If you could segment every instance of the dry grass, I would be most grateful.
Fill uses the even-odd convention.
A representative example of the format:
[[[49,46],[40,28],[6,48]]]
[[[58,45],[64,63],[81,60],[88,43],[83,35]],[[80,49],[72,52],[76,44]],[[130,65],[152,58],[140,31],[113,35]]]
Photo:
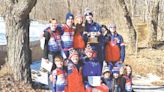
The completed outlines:
[[[164,61],[163,62],[164,58],[164,57],[161,56],[164,56],[164,51],[158,50],[152,49],[154,50],[148,49],[143,49],[145,50],[140,50],[137,57],[136,57],[133,55],[126,55],[126,59],[125,62],[126,64],[130,64],[131,65],[133,69],[133,73],[136,74],[143,75],[141,76],[146,76],[146,74],[151,73],[156,74],[162,77],[164,76],[164,73],[162,69],[163,69],[162,66],[163,68],[162,64]]]
[[[163,61],[164,63],[164,52],[163,50],[151,49],[147,48],[147,44],[148,30],[147,24],[142,21],[141,22],[139,18],[136,18],[133,20],[135,28],[137,32],[138,38],[138,48],[139,48],[137,56],[133,55],[129,55],[127,50],[125,63],[128,64],[130,64],[133,68],[133,73],[136,74],[142,75],[145,76],[149,73],[157,74],[158,75],[162,77],[164,76],[164,65],[162,66]]]
[[[6,76],[7,75],[11,75],[11,73],[10,68],[7,68],[7,66],[3,66],[0,70],[0,77]]]

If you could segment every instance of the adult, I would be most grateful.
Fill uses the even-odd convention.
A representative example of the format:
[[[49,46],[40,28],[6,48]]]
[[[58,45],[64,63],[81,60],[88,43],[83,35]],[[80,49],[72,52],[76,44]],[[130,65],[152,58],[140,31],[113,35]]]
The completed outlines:
[[[107,42],[105,49],[106,53],[105,52],[106,56],[105,54],[106,63],[107,61],[110,69],[111,71],[113,67],[118,67],[122,66],[123,61],[124,63],[125,55],[125,45],[123,39],[123,37],[119,34],[118,33],[116,30],[116,24],[110,24],[109,27],[108,27],[111,32],[111,36],[110,36],[108,41]]]
[[[43,37],[45,37],[45,42],[43,52],[43,56],[42,60],[46,61],[47,62],[53,62],[53,58],[56,56],[54,55],[61,54],[61,35],[64,33],[60,31],[61,29],[58,25],[57,20],[53,18],[49,20],[50,25],[43,31]]]
[[[65,32],[61,35],[62,43],[62,47],[65,53],[66,57],[64,57],[65,59],[68,58],[69,54],[69,49],[73,48],[73,39],[75,30],[74,23],[74,15],[72,13],[68,12],[66,15],[66,24],[62,24],[61,27],[62,27],[62,31]]]
[[[84,34],[86,34],[86,38],[85,36],[87,43],[88,43],[92,46],[90,47],[93,47],[95,51],[96,51],[98,55],[97,54],[98,58],[97,56],[99,63],[100,61],[101,65],[104,59],[102,58],[102,54],[100,53],[103,53],[101,47],[102,45],[99,40],[100,40],[101,31],[101,27],[98,23],[94,22],[93,18],[93,14],[91,10],[90,9],[86,9],[84,14],[85,16],[86,21],[85,24],[85,30]]]
[[[83,21],[83,16],[80,14],[78,14],[75,18],[75,28],[76,26],[74,37],[73,44],[73,48],[77,50],[80,56],[83,54],[83,50],[84,50],[86,44],[84,38],[83,37],[83,33],[85,29]]]

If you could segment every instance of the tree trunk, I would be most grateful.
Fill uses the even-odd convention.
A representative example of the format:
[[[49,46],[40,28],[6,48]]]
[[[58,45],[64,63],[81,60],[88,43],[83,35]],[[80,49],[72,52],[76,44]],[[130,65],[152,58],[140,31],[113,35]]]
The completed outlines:
[[[154,47],[156,42],[157,42],[157,36],[158,22],[159,7],[159,0],[155,1],[154,1],[148,5],[150,5],[150,12],[147,14],[149,14],[148,17],[149,15],[148,24],[148,32],[149,30],[148,34],[149,32],[148,37],[148,46],[152,48]]]
[[[122,7],[125,19],[126,19],[126,23],[128,27],[129,30],[127,31],[129,32],[128,37],[129,39],[128,48],[131,54],[132,54],[137,51],[136,48],[137,48],[136,43],[136,32],[133,25],[131,18],[131,15],[130,17],[129,12],[126,5],[124,0],[118,0],[121,7]]]
[[[35,4],[37,0],[25,0],[19,1],[15,0],[6,0],[6,2],[5,2],[7,6],[6,13],[4,14],[5,16],[6,32],[7,44],[7,61],[6,63],[9,68],[11,71],[15,80],[18,81],[23,81],[26,83],[30,82],[31,80],[30,64],[31,62],[31,52],[29,46],[29,27],[30,25],[29,14],[31,10]]]
[[[72,1],[68,0],[67,1],[68,12],[71,12],[71,3],[70,2]]]

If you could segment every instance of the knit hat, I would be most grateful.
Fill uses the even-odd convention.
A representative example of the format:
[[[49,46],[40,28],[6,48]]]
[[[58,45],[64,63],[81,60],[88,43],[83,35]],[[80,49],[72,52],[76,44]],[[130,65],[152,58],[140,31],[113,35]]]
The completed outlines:
[[[74,49],[72,47],[69,51],[69,60],[72,56],[77,55],[78,56],[79,55],[77,51]]]
[[[91,10],[87,8],[86,7],[84,14],[86,16],[87,16],[91,15],[93,18],[93,14]]]
[[[72,13],[68,12],[66,15],[66,20],[68,20],[70,18],[74,19],[74,15]]]
[[[106,66],[106,68],[105,66],[102,72],[103,75],[105,73],[108,72],[110,73],[109,67]]]
[[[113,75],[114,73],[119,74],[119,67],[113,67],[112,71]]]

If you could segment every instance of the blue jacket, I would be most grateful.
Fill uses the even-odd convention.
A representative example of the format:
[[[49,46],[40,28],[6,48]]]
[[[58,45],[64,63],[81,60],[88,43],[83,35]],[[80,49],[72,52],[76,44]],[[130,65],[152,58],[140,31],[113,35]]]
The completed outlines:
[[[100,63],[98,63],[97,59],[93,59],[91,60],[87,58],[86,58],[83,63],[84,63],[82,72],[84,80],[85,81],[87,81],[87,77],[90,76],[101,76],[101,67]]]
[[[93,50],[97,52],[97,56],[99,57],[97,57],[99,62],[102,62],[104,59],[103,55],[104,57],[104,51],[103,53],[104,48],[104,44],[103,39],[104,39],[102,35],[101,34],[98,38],[99,43],[97,44],[90,45],[95,49]],[[98,23],[94,22],[90,23],[90,24],[86,22],[85,27],[85,31],[88,32],[98,32],[103,33],[101,31],[101,27]],[[84,35],[86,36],[82,37],[86,39],[84,40],[88,42],[88,36]]]
[[[73,47],[73,42],[74,30],[76,30],[67,26],[69,25],[64,24],[60,27],[62,27],[63,34],[61,36],[62,44],[62,48],[66,51],[67,51],[71,48]]]
[[[85,31],[90,32],[101,32],[101,27],[98,23],[94,22],[90,23],[92,24],[86,23],[85,26]]]
[[[67,86],[66,77],[66,71],[64,69],[56,68],[56,69],[52,71],[52,75],[55,81],[53,81],[53,92],[64,91],[66,84]]]
[[[48,54],[52,52],[56,52],[61,50],[60,45],[61,47],[61,39],[60,35],[64,34],[63,33],[63,31],[61,31],[61,27],[59,26],[58,25],[54,31],[49,28],[51,27],[46,27],[48,28],[44,29],[43,33],[44,31],[43,37],[45,37],[45,42],[43,54],[43,56],[46,60],[48,58]]]

